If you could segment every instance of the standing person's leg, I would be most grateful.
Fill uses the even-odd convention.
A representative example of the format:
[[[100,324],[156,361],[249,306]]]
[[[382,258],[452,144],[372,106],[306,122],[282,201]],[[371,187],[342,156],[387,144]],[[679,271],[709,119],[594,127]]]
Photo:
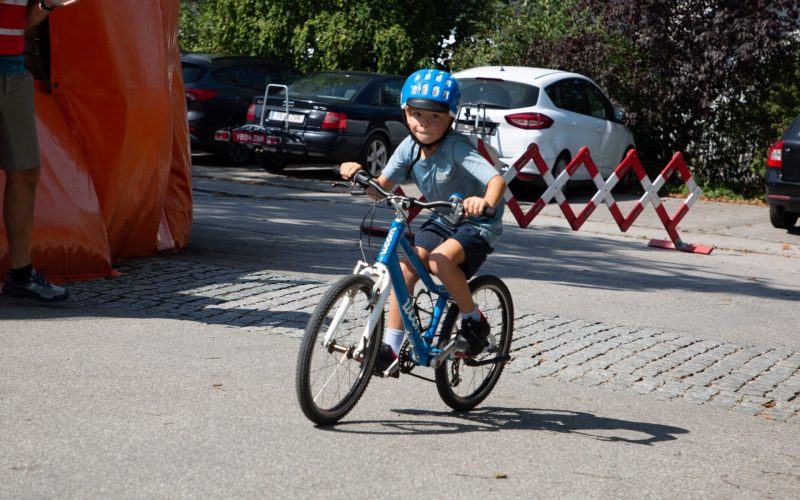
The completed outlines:
[[[51,284],[33,268],[31,258],[35,197],[40,171],[40,162],[36,128],[33,83],[30,74],[0,75],[0,167],[5,171],[6,181],[4,189],[3,217],[9,249],[10,270],[4,282],[3,294],[46,301],[57,301],[67,299],[68,293],[64,288]]]
[[[31,264],[32,232],[36,189],[38,183],[40,168],[36,167],[28,170],[6,171],[6,182],[4,191],[3,218],[8,239],[10,267],[14,269],[22,268]]]

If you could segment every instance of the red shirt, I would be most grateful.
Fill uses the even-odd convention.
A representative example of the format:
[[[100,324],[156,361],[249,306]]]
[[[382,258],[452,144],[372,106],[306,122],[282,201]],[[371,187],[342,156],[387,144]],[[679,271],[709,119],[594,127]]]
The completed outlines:
[[[0,56],[15,56],[20,55],[24,52],[25,38],[25,32],[27,13],[27,0],[0,0]]]

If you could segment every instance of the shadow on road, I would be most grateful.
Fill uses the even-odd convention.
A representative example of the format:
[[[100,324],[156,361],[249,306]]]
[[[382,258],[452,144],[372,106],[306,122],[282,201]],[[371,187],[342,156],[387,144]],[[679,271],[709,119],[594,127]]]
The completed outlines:
[[[347,421],[325,429],[334,432],[391,435],[432,435],[474,432],[489,432],[507,430],[546,431],[581,435],[602,441],[644,445],[650,445],[660,442],[675,440],[677,435],[690,433],[686,429],[658,424],[622,420],[597,416],[586,412],[576,412],[548,409],[517,409],[494,407],[485,407],[465,413],[424,410],[393,410],[402,417],[412,417],[408,419],[369,421]],[[379,424],[381,428],[376,429],[374,424]]]
[[[596,234],[586,235],[563,228],[535,224],[526,229],[507,226],[494,254],[489,257],[481,272],[496,274],[503,278],[546,282],[599,290],[668,293],[672,291],[707,292],[775,299],[792,302],[800,299],[797,290],[775,285],[755,274],[749,275],[746,268],[734,268],[736,272],[724,273],[709,257],[683,254],[678,259],[664,250],[647,247],[645,240],[613,238]],[[248,199],[244,211],[241,199],[228,199],[218,196],[205,201],[198,197],[192,244],[181,256],[188,258],[254,268],[268,268],[280,272],[295,272],[337,276],[349,272],[358,257],[358,228],[367,209],[363,201],[346,196],[331,197],[329,193],[320,193],[318,197],[310,197],[306,191],[295,195],[290,193],[279,199],[267,198]],[[388,227],[391,215],[386,212],[378,214],[372,225]],[[229,226],[232,219],[249,226],[245,232]],[[427,217],[419,216],[414,227]]]

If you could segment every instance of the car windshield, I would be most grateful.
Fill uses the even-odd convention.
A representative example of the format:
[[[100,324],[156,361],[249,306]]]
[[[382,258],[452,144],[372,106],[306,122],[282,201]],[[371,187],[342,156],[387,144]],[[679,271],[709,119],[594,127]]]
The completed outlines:
[[[368,78],[359,76],[327,74],[312,74],[294,82],[289,87],[289,92],[292,97],[297,96],[303,96],[343,101],[352,101],[361,88],[368,82]],[[282,95],[282,91],[276,90],[274,95]]]
[[[459,78],[462,95],[461,102],[463,106],[483,105],[488,108],[501,109],[513,109],[534,106],[538,102],[539,88],[535,86],[521,83],[494,79],[472,78]]]

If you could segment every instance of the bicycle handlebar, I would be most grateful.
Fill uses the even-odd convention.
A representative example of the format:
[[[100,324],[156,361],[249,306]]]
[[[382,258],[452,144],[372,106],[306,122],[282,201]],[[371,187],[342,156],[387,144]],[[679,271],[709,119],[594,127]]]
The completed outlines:
[[[459,205],[463,205],[463,200],[459,201],[422,201],[412,197],[398,195],[387,191],[372,177],[365,170],[360,170],[353,176],[352,181],[364,188],[373,187],[383,198],[401,198],[405,200],[408,208],[417,207],[428,209],[439,208],[446,208],[451,209],[455,213]],[[493,217],[496,212],[494,207],[487,207],[482,214],[488,217]],[[338,165],[333,167],[334,172],[340,176],[340,168]]]

